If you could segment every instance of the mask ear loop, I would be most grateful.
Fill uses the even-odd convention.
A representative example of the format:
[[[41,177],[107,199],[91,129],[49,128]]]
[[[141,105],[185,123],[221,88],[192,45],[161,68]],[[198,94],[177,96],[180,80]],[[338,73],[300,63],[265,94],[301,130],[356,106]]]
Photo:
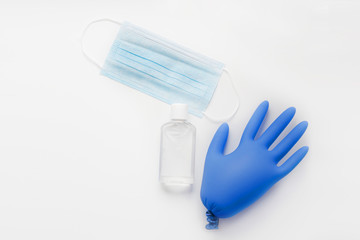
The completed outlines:
[[[223,71],[225,73],[226,73],[230,81],[237,99],[236,105],[232,113],[226,117],[225,118],[217,119],[208,115],[207,113],[203,112],[202,112],[205,117],[211,121],[215,123],[225,122],[233,118],[237,112],[239,108],[240,104],[240,98],[239,94],[236,89],[234,82],[228,70],[224,68]],[[211,105],[211,102],[210,103]]]
[[[120,26],[123,24],[120,22],[115,21],[111,19],[105,18],[104,18],[102,19],[95,20],[89,23],[83,31],[81,37],[81,49],[83,54],[87,60],[93,64],[98,68],[99,68],[101,71],[102,67],[94,58],[90,57],[86,51],[85,52],[84,43],[85,36],[90,27],[95,24],[101,22],[110,22]]]

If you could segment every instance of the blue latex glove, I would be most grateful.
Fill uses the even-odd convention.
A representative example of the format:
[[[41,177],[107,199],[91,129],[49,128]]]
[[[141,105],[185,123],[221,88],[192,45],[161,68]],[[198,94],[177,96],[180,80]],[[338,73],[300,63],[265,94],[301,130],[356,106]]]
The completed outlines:
[[[228,135],[229,128],[226,123],[222,124],[217,131],[209,147],[206,159],[201,190],[201,199],[205,207],[208,209],[207,216],[209,223],[206,228],[211,229],[217,228],[218,218],[225,218],[233,216],[254,202],[259,198],[278,181],[292,171],[304,157],[308,151],[308,147],[302,147],[297,151],[285,162],[281,166],[277,166],[278,162],[284,157],[303,135],[308,125],[306,121],[300,123],[276,146],[270,152],[268,149],[289,123],[292,119],[295,113],[295,108],[291,107],[284,111],[256,141],[255,137],[263,121],[267,112],[269,103],[265,100],[256,110],[245,129],[239,145],[236,150],[225,156],[224,151]]]

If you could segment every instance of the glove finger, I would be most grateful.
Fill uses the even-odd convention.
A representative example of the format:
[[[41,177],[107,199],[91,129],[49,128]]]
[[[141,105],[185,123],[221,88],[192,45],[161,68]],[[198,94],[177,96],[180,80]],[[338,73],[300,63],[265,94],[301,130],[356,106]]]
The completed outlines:
[[[287,126],[293,118],[295,114],[296,110],[293,106],[284,111],[270,126],[262,135],[258,140],[259,142],[263,144],[264,144],[268,149],[271,145],[281,133]]]
[[[226,144],[228,136],[229,128],[228,124],[227,123],[223,123],[218,129],[213,138],[211,143],[209,147],[208,154],[223,154]]]
[[[242,136],[242,140],[245,140],[254,139],[267,113],[269,104],[268,101],[263,101],[258,107],[252,116],[247,125]]]
[[[296,126],[279,144],[271,151],[276,157],[276,162],[279,162],[291,149],[299,140],[307,129],[308,124],[305,120]]]
[[[283,177],[285,176],[293,170],[300,162],[305,156],[307,153],[309,149],[309,147],[305,146],[298,150],[286,161],[279,167],[279,171],[282,178]]]

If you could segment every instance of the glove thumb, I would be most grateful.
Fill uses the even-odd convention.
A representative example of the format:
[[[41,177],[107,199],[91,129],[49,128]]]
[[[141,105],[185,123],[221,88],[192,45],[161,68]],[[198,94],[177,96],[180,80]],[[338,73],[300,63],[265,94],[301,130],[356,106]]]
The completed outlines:
[[[213,138],[211,143],[209,147],[208,154],[223,154],[224,152],[228,136],[229,131],[229,127],[227,123],[223,123],[218,129]]]

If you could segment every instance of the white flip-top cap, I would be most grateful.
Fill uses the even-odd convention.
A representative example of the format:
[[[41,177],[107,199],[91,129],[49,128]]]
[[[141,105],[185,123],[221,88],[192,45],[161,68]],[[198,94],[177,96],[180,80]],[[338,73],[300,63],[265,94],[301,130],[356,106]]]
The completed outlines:
[[[187,104],[183,104],[177,103],[171,105],[171,119],[176,120],[187,120],[188,116],[188,108]]]

